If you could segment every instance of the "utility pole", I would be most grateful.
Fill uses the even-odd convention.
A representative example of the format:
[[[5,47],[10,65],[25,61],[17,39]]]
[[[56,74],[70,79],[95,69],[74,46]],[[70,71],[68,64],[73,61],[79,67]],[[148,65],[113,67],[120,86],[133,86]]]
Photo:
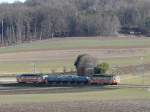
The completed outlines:
[[[2,38],[1,36],[2,41],[1,39],[3,45],[4,35],[4,30],[3,29],[4,25],[4,21],[2,20],[1,24],[2,22],[2,30],[1,28],[2,32],[1,30],[2,34]]]
[[[144,61],[143,63],[144,57],[142,56],[140,57],[141,65],[141,69],[142,81],[143,86],[144,84]]]
[[[141,82],[144,86],[144,62],[143,64],[144,57],[142,55],[139,60],[139,64],[138,71],[141,76],[141,81],[143,82]]]
[[[32,65],[33,67],[32,71],[35,75],[36,71],[36,64],[34,62]]]

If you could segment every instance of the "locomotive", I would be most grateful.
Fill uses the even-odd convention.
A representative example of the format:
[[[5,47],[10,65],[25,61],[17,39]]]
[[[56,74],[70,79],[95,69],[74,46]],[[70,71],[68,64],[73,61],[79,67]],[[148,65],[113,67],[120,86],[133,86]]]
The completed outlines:
[[[46,80],[47,75],[37,74],[20,74],[22,75],[17,75],[16,78],[17,82],[20,83],[32,83],[30,84],[35,83],[40,84],[41,83],[45,83],[45,78]]]
[[[111,75],[94,75],[91,77],[87,76],[71,75],[50,75],[46,74],[48,75],[34,74],[24,74],[20,75],[17,75],[17,82],[20,83],[36,83],[38,84],[42,83],[52,85],[67,85],[65,84],[70,85],[116,85],[120,83],[120,78],[119,76]]]
[[[115,75],[93,75],[90,79],[90,84],[94,84],[105,85],[116,85],[120,83],[120,77]]]

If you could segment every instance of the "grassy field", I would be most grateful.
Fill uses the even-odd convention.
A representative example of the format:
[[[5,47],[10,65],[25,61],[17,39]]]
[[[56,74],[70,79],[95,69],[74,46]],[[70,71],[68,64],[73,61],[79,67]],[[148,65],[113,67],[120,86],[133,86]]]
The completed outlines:
[[[144,50],[137,50],[133,48],[141,48],[145,47],[147,50],[150,46],[150,40],[149,38],[137,39],[122,38],[116,39],[102,39],[94,37],[90,37],[92,38],[74,38],[68,39],[70,38],[60,39],[53,39],[22,44],[8,47],[0,48],[0,74],[9,74],[24,73],[28,73],[33,72],[34,64],[36,68],[36,72],[44,72],[59,71],[63,71],[64,65],[70,72],[70,69],[74,69],[74,61],[76,58],[78,54],[86,53],[90,53],[99,58],[99,62],[105,62],[109,63],[111,67],[115,65],[121,66],[136,65],[143,63],[150,63],[150,54],[148,51],[144,53]],[[143,62],[140,61],[140,56],[143,56],[144,58]],[[112,51],[108,49],[113,49],[113,53],[107,54]],[[120,49],[126,49],[124,54],[124,51],[120,51]],[[131,48],[135,53],[132,54],[132,51],[130,51]],[[101,49],[106,49],[105,51],[101,51]],[[72,51],[67,51],[68,49]],[[92,49],[91,51],[87,49]],[[129,51],[128,50],[129,47]]]
[[[111,48],[130,47],[139,47],[150,46],[150,40],[149,38],[139,39],[107,39],[109,40],[105,39],[104,40],[93,37],[94,38],[90,37],[92,38],[74,38],[68,39],[70,38],[60,39],[48,40],[33,42],[25,44],[16,45],[16,46],[5,47],[0,49],[0,53],[20,52],[28,51],[43,50],[48,50],[65,49],[69,49],[90,48]]]
[[[55,72],[63,72],[64,68],[64,67],[68,69],[67,70],[68,72],[72,70],[76,70],[75,69],[74,65],[70,62],[71,63],[66,62],[62,63],[64,62],[57,62],[59,63],[53,62],[33,62],[34,63],[31,62],[5,62],[3,65],[1,62],[0,67],[0,72],[2,75],[7,74],[13,74],[26,73],[30,73],[34,72],[34,64],[32,64],[35,63],[35,72],[40,73],[47,73],[51,72],[50,73],[54,71]],[[112,67],[114,65],[119,65],[121,67],[130,65],[129,64],[129,63],[125,62],[127,61],[122,61],[120,65],[120,60],[118,64],[117,61],[113,60],[109,61],[111,62],[107,61],[104,62],[108,62],[111,66]],[[131,63],[131,61],[130,64],[134,65],[139,64],[137,61],[137,63],[135,62]]]
[[[20,62],[16,61],[0,62],[0,72],[1,74],[5,74],[9,73],[7,74],[13,73],[11,74],[19,73],[23,73],[25,72],[30,73],[34,71],[34,65],[36,69],[36,72],[43,72],[47,73],[48,72],[52,72],[53,70],[57,72],[62,72],[65,66],[67,69],[67,71],[71,71],[73,68],[73,70],[75,69],[74,64],[74,60],[76,59],[68,59],[70,60],[65,61],[67,60],[55,60],[41,61],[37,61],[33,62],[35,61],[28,62],[30,61],[24,62],[25,61]],[[104,62],[106,62],[110,64],[110,67],[114,67],[112,66],[117,65],[121,67],[126,66],[132,65],[136,65],[141,64],[140,59],[140,57],[126,57],[124,58],[117,58],[101,59],[100,58],[99,63]],[[150,63],[150,57],[148,54],[144,59],[142,63]]]
[[[58,93],[40,94],[29,94],[23,95],[25,94],[19,95],[0,95],[0,104],[8,104],[25,103],[37,103],[54,102],[73,101],[92,101],[109,100],[137,100],[144,99],[142,100],[150,99],[150,92],[146,89],[111,89],[105,89],[107,90],[100,88],[99,90],[97,89],[96,88],[94,92],[92,88],[81,88],[77,90],[80,91],[86,90],[83,92],[79,92],[63,93],[59,93],[59,89],[57,92]]]
[[[140,74],[133,75],[129,75],[121,76],[121,84],[133,84],[146,85],[150,85],[150,73],[146,73],[142,74],[144,73],[138,73]]]
[[[146,100],[112,100],[106,101],[108,100],[102,101],[103,100],[97,101],[78,101],[60,102],[56,102],[42,103],[38,103],[20,104],[10,104],[4,105],[6,104],[0,105],[0,108],[1,112],[21,112],[149,112],[150,102],[148,99]]]

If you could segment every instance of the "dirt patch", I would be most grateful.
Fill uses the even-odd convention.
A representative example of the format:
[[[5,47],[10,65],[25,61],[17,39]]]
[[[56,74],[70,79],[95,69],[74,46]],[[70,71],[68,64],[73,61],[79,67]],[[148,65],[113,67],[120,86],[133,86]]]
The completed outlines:
[[[115,100],[117,101],[113,100],[115,101],[85,101],[75,102],[77,101],[71,102],[57,102],[59,103],[53,102],[49,103],[45,103],[39,104],[41,103],[33,104],[12,104],[14,105],[6,104],[8,105],[4,104],[0,105],[0,112],[35,112],[149,112],[150,108],[150,101],[148,100],[119,100],[121,101]]]

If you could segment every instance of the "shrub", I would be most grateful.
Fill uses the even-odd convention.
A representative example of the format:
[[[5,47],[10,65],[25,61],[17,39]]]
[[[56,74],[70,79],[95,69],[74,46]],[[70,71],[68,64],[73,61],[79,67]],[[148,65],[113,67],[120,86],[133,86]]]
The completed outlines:
[[[95,66],[95,74],[104,74],[108,71],[109,67],[109,64],[104,62],[105,63],[98,64],[96,68]]]

